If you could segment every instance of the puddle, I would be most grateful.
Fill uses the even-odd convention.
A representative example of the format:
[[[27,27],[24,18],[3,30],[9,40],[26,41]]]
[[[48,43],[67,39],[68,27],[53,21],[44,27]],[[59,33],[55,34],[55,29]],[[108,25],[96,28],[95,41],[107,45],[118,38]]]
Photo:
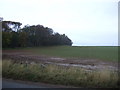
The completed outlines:
[[[83,68],[89,70],[102,70],[106,69],[111,70],[118,71],[118,69],[116,67],[110,66],[96,65],[98,66],[93,65],[95,66],[91,65],[87,65],[77,64],[69,64],[57,63],[49,62],[45,62],[48,64],[53,64],[63,66],[70,66]]]
[[[64,60],[66,59],[60,58],[51,58],[49,59],[58,60]]]
[[[75,59],[68,60],[64,58],[53,57],[39,56],[30,55],[26,55],[20,54],[22,55],[12,54],[3,54],[3,58],[12,59],[18,62],[18,61],[20,62],[34,64],[39,62],[47,64],[53,64],[63,66],[65,66],[78,67],[88,70],[102,70],[107,69],[111,70],[118,71],[117,65],[114,65],[114,63],[110,64],[112,63],[108,63],[99,61],[99,62],[95,60],[73,60]],[[26,61],[28,62],[25,62]]]

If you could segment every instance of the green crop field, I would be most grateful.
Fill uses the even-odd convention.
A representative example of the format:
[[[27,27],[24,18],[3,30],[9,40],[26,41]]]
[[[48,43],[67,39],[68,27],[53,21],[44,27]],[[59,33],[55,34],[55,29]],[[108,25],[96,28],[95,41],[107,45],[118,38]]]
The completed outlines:
[[[49,56],[54,57],[55,57],[67,58],[68,62],[72,59],[68,59],[70,58],[76,58],[80,61],[82,62],[82,60],[86,59],[90,60],[93,59],[97,60],[96,59],[104,62],[108,61],[113,63],[112,64],[115,64],[118,60],[118,47],[112,46],[81,46],[77,47],[73,46],[54,46],[50,47],[31,47],[23,48],[5,49],[3,50],[3,54],[7,53],[8,54],[7,59],[3,58],[2,67],[5,70],[2,70],[2,73],[3,77],[8,78],[23,80],[25,80],[37,82],[41,82],[54,84],[63,85],[82,87],[119,87],[118,82],[119,84],[118,73],[120,72],[117,72],[111,69],[105,68],[104,69],[87,71],[86,70],[85,68],[73,67],[69,67],[59,66],[55,64],[46,64],[46,66],[45,67],[41,66],[44,64],[42,62],[38,63],[30,64],[22,63],[21,65],[21,60],[20,62],[16,62],[10,58],[8,56],[13,54],[17,56],[17,58],[14,60],[20,60],[20,59],[19,55],[28,56],[40,56],[45,55],[45,58],[49,59]],[[114,65],[112,66],[111,64],[108,66],[114,67]],[[104,68],[107,65],[103,65]]]
[[[118,61],[118,47],[116,46],[71,46],[73,47],[69,46],[53,46],[51,47],[42,47],[26,48],[22,48],[8,49],[11,51],[19,51],[17,52],[21,51],[26,53],[30,53],[34,55],[34,54],[37,55],[42,55],[53,56],[67,58],[75,58],[90,59],[95,59],[109,61]]]

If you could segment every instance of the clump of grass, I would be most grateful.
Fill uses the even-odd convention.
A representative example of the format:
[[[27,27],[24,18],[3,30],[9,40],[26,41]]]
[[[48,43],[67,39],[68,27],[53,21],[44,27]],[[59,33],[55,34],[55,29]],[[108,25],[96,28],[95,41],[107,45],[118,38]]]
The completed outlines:
[[[82,69],[75,67],[67,67],[52,65],[46,65],[46,67],[41,67],[41,65],[39,64],[30,64],[26,65],[26,64],[13,63],[12,61],[8,60],[3,60],[3,77],[16,79],[27,80],[41,82],[57,84],[68,85],[76,86],[81,87],[118,87],[118,74],[119,73],[106,70],[100,71],[96,71],[88,72],[83,69]]]

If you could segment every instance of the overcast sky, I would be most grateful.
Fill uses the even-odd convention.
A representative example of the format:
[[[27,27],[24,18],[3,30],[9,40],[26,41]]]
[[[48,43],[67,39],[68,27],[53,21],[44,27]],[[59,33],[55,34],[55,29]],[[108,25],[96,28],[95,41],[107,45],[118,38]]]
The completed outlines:
[[[25,24],[34,25],[40,24],[46,27],[52,28],[55,32],[57,32],[61,34],[65,34],[64,33],[73,41],[73,45],[82,46],[117,46],[118,44],[118,1],[120,0],[1,0],[0,3],[0,17],[2,17],[5,19],[3,20],[17,21],[22,23],[24,27]]]

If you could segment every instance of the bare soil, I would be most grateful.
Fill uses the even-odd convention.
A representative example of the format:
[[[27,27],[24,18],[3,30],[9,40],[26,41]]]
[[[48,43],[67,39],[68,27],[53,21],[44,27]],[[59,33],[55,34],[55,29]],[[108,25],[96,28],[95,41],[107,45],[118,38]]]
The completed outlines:
[[[24,52],[20,52],[16,51],[16,52],[3,51],[2,56],[3,60],[6,59],[10,59],[15,61],[16,62],[31,64],[36,63],[51,64],[53,64],[65,66],[72,66],[77,67],[75,66],[89,70],[100,70],[107,69],[111,70],[118,71],[118,62],[113,62],[100,60],[90,59],[82,59],[78,58],[80,59],[74,58],[66,58],[54,57],[43,55],[35,55],[28,53]]]

